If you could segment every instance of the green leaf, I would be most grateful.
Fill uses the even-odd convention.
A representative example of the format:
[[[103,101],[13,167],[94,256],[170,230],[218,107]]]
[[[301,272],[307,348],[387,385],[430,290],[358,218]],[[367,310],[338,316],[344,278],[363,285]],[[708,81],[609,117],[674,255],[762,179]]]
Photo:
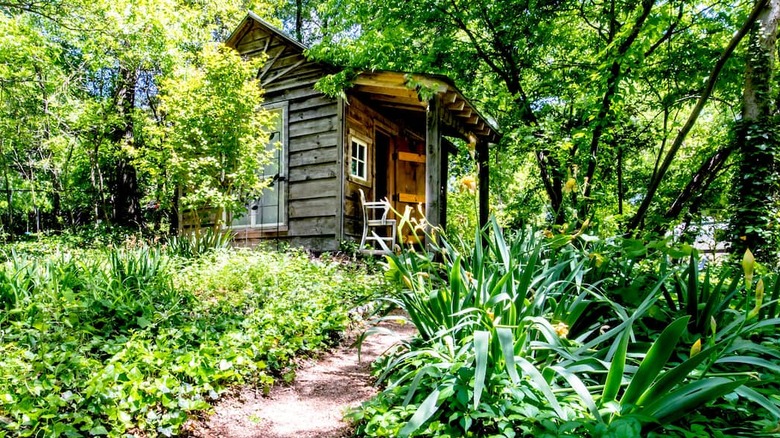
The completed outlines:
[[[599,422],[603,422],[603,420],[592,396],[589,390],[579,377],[563,367],[557,366],[552,366],[551,369],[563,377],[577,394],[591,413]]]
[[[423,378],[428,374],[436,370],[436,367],[433,365],[427,365],[416,371],[415,376],[412,382],[408,387],[407,394],[403,401],[402,405],[406,406],[410,404],[416,391],[420,384]]]
[[[630,335],[630,326],[627,326],[616,340],[618,344],[615,354],[612,359],[600,401],[601,406],[611,401],[615,400],[622,382],[627,352],[628,343]]]
[[[433,390],[417,409],[412,417],[406,425],[400,430],[399,435],[401,437],[408,437],[425,423],[438,409],[437,403],[440,391],[438,388]]]
[[[715,347],[711,347],[702,351],[673,368],[663,373],[657,381],[640,396],[637,404],[641,405],[647,402],[651,402],[665,394],[684,381],[692,371],[713,354],[717,351]]]
[[[698,289],[698,268],[695,256],[692,254],[689,260],[686,305],[686,311],[688,315],[696,321],[698,313],[699,290]]]
[[[780,373],[780,364],[758,357],[746,356],[743,355],[739,356],[729,356],[720,358],[714,362],[721,364],[727,363],[746,364],[766,368],[769,372]]]
[[[523,357],[518,357],[517,361],[521,368],[534,384],[535,388],[540,391],[547,400],[558,416],[562,419],[566,419],[567,417],[556,397],[551,386],[545,379],[536,367]]]
[[[648,351],[620,401],[622,405],[626,405],[635,404],[641,394],[646,391],[657,377],[659,373],[663,368],[675,349],[681,335],[686,328],[687,323],[690,318],[688,315],[675,321],[669,325],[652,345]]]
[[[108,435],[108,431],[104,426],[100,425],[98,425],[89,430],[90,434],[95,436]]]
[[[777,401],[773,401],[748,386],[741,386],[734,391],[739,395],[761,406],[771,413],[777,420],[780,420],[780,407]]]
[[[478,331],[474,333],[475,358],[476,362],[475,378],[473,402],[473,409],[476,410],[479,404],[484,387],[488,361],[489,333],[486,331]]]
[[[517,365],[514,358],[514,336],[512,330],[506,327],[496,327],[496,334],[501,348],[507,371],[513,384],[517,385],[520,380],[517,370]]]
[[[692,382],[659,399],[648,406],[639,413],[654,417],[663,424],[667,424],[685,416],[698,407],[733,391],[744,384],[747,380],[739,380],[735,381],[724,377],[713,377]]]

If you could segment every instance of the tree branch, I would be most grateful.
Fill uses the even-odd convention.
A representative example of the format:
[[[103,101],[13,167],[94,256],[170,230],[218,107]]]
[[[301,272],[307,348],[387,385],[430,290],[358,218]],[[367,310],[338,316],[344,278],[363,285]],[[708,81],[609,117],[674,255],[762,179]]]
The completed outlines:
[[[683,190],[667,210],[664,217],[671,220],[677,218],[687,203],[697,195],[701,193],[703,188],[709,185],[712,180],[716,179],[722,169],[724,164],[735,148],[734,144],[730,144],[716,152],[701,164],[697,171]]]
[[[704,89],[688,119],[677,135],[656,175],[650,182],[647,193],[635,215],[626,227],[628,233],[636,230],[643,221],[647,213],[660,184],[673,161],[683,142],[694,125],[713,91],[720,74],[725,65],[741,41],[749,31],[758,18],[768,0],[758,0],[750,14],[743,25],[733,37],[718,60],[709,76]]]
[[[677,17],[677,21],[671,24],[664,34],[644,53],[644,57],[647,58],[653,53],[666,41],[670,39],[677,27],[680,23],[682,19],[684,10],[684,4],[681,3],[679,9]]]
[[[607,120],[613,99],[617,92],[621,76],[621,65],[618,61],[614,61],[610,68],[609,76],[607,80],[607,89],[604,94],[599,112],[596,119],[596,123],[590,145],[590,153],[588,161],[588,166],[584,182],[583,198],[587,200],[591,192],[593,176],[594,177],[597,164],[597,158],[601,137],[606,129]],[[627,53],[630,48],[637,38],[655,3],[655,0],[643,0],[642,5],[642,12],[633,25],[631,31],[628,36],[619,46],[616,56],[618,59]]]

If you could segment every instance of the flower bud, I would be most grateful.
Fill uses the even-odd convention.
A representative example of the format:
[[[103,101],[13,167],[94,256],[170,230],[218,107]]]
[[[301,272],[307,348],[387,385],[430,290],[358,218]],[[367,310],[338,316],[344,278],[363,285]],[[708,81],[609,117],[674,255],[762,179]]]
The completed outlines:
[[[690,357],[694,356],[700,352],[702,347],[701,342],[701,338],[700,338],[695,341],[690,350]]]
[[[753,255],[748,248],[743,256],[742,265],[745,276],[745,285],[748,290],[752,287],[753,275],[754,271],[755,259]]]

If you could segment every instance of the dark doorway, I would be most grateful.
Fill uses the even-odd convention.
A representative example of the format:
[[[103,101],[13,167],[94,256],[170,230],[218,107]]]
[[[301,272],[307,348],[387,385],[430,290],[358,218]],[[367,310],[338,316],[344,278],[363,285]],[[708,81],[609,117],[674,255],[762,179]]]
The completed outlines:
[[[388,171],[390,143],[390,137],[382,132],[378,131],[376,133],[376,146],[375,155],[376,171],[375,184],[374,182],[375,190],[374,199],[379,200],[388,197]]]

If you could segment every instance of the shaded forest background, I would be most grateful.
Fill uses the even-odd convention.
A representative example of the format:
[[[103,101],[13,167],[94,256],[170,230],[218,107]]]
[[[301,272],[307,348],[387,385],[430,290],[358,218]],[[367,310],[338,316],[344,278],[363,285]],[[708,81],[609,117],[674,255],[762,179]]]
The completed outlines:
[[[712,222],[729,225],[720,239],[732,242],[736,254],[748,246],[763,261],[776,262],[780,238],[778,224],[777,119],[779,100],[776,81],[778,0],[740,1],[502,0],[482,3],[456,0],[412,0],[394,3],[347,0],[244,1],[0,0],[0,197],[0,219],[4,236],[101,223],[163,231],[176,226],[177,208],[211,205],[233,210],[264,187],[254,171],[264,160],[266,114],[257,110],[263,98],[252,78],[257,68],[219,46],[249,8],[312,47],[309,56],[348,68],[320,85],[332,93],[348,85],[353,72],[374,69],[447,74],[488,115],[495,118],[504,134],[491,163],[491,206],[504,225],[516,228],[528,223],[572,231],[586,224],[604,235],[658,233]],[[463,162],[462,175],[471,171],[470,163]]]

